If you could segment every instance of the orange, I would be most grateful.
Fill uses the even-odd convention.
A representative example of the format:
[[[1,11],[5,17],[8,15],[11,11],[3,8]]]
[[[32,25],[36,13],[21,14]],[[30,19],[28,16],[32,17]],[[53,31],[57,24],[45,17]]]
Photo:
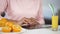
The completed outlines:
[[[4,26],[1,20],[0,21],[0,27]]]
[[[13,32],[21,32],[22,28],[21,26],[17,25],[13,25],[12,28],[13,28]]]
[[[0,27],[1,27],[5,26],[5,22],[0,20]]]
[[[0,23],[0,27],[6,26],[5,25],[5,24],[8,20],[5,18],[1,18]]]
[[[12,28],[7,26],[2,28],[2,32],[11,32],[12,29],[10,29]]]
[[[5,18],[3,18],[0,20],[6,23],[8,20]]]
[[[8,21],[5,25],[6,26],[12,27],[13,26],[13,22]]]

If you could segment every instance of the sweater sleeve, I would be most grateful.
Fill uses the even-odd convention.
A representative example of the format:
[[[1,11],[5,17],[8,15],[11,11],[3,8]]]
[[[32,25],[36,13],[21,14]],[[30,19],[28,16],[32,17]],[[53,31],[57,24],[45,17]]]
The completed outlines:
[[[42,10],[42,0],[40,0],[40,1],[39,5],[40,3],[39,8],[37,15],[37,17],[36,17],[38,22],[41,24],[42,24],[46,23],[44,22],[44,18]]]
[[[4,12],[7,7],[7,0],[0,0],[0,16],[2,12]]]

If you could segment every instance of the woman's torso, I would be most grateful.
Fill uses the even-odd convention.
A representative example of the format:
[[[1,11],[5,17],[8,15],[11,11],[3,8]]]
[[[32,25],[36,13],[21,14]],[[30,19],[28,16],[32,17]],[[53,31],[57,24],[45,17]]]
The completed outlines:
[[[35,19],[35,15],[36,16],[39,9],[39,6],[40,0],[9,0],[8,3],[7,14],[10,14],[22,17],[28,17],[26,18],[34,17]]]

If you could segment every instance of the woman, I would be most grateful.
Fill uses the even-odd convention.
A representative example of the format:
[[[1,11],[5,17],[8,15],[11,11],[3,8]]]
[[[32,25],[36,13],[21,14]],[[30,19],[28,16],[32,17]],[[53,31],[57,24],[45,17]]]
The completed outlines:
[[[8,17],[5,17],[13,20],[17,20],[18,21],[22,19],[20,18],[26,17],[27,18],[31,18],[31,17],[35,19],[39,22],[40,25],[44,24],[44,20],[42,12],[42,9],[41,0],[0,0],[0,15],[2,12],[6,12],[8,14],[6,16]]]

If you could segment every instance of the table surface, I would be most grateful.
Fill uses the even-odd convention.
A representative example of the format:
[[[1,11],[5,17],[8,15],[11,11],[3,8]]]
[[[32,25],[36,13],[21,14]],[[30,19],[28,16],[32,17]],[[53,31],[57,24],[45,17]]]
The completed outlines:
[[[60,26],[59,24],[58,31],[52,31],[52,28],[51,30],[50,25],[45,25],[47,26],[43,26],[43,27],[39,29],[34,29],[30,30],[24,29],[27,30],[21,33],[17,33],[20,34],[60,34]]]
[[[60,26],[58,26],[58,31],[52,31],[52,29],[48,27],[50,27],[50,25],[47,25],[42,28],[38,29],[28,30],[22,34],[60,34]]]

